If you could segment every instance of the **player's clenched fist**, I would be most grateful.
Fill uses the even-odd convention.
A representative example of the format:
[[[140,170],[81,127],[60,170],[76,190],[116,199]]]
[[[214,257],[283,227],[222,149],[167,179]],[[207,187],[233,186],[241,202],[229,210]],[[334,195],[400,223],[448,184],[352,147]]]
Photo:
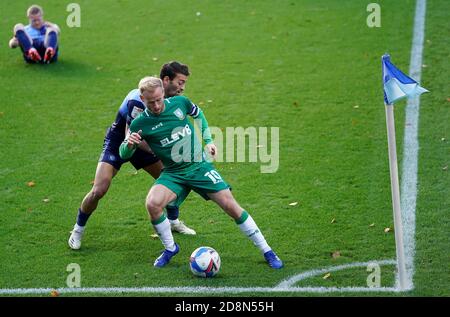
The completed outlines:
[[[127,141],[127,145],[129,149],[134,148],[139,145],[142,139],[142,130],[139,130],[136,134],[136,132],[131,133],[128,138]]]
[[[217,149],[215,145],[216,144],[211,143],[206,145],[206,149],[209,155],[210,153],[211,157],[215,159],[217,153]]]

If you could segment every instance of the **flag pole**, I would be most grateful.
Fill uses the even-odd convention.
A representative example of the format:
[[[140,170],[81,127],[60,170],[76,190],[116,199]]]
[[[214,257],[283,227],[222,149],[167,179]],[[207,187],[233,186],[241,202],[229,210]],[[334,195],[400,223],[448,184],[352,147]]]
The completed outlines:
[[[399,278],[399,285],[401,290],[405,290],[407,283],[405,260],[403,238],[403,229],[401,216],[400,197],[398,172],[396,146],[394,114],[394,108],[393,104],[385,104],[387,130],[388,138],[389,160],[391,187],[394,222],[394,228],[396,247],[397,263]]]

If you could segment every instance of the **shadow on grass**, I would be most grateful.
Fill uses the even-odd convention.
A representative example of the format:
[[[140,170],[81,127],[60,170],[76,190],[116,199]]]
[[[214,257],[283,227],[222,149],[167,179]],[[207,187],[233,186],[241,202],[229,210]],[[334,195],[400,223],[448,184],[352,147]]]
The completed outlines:
[[[28,66],[34,67],[36,71],[41,71],[47,74],[55,76],[67,78],[80,77],[89,77],[99,74],[96,70],[94,65],[90,65],[82,61],[73,59],[61,58],[58,62],[46,65],[45,64],[33,65]]]
[[[96,69],[96,66],[80,60],[63,57],[55,63],[47,64],[29,64],[23,61],[19,61],[11,64],[8,67],[13,77],[32,76],[36,76],[37,80],[56,78],[65,79],[88,79],[99,75],[99,73]]]

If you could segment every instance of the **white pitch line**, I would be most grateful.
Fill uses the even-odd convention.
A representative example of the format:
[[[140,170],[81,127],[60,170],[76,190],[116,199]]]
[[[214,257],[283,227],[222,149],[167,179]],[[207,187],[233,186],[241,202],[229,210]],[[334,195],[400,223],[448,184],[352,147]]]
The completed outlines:
[[[103,293],[108,294],[135,293],[172,293],[221,294],[230,293],[234,294],[243,293],[325,293],[352,292],[399,292],[399,288],[393,287],[298,287],[292,286],[299,281],[329,272],[339,271],[350,268],[361,267],[366,267],[372,263],[376,263],[380,265],[396,265],[396,260],[377,260],[379,261],[362,262],[354,263],[308,271],[294,276],[287,280],[283,281],[274,287],[101,287],[79,288],[61,288],[57,289],[47,288],[28,288],[6,289],[0,289],[0,295],[51,294],[52,291],[56,291],[61,294]]]
[[[225,294],[256,293],[340,293],[345,292],[349,293],[353,292],[355,293],[366,292],[370,293],[377,292],[389,292],[394,293],[399,292],[399,289],[394,287],[306,287],[294,287],[282,288],[260,287],[141,287],[137,288],[117,287],[97,287],[93,288],[64,288],[56,289],[48,288],[14,289],[4,289],[0,290],[0,295],[24,295],[41,294],[50,296],[52,292],[56,291],[60,294],[106,294],[159,293],[166,293],[170,294],[175,293],[200,294]]]
[[[297,283],[302,280],[306,279],[326,273],[338,271],[351,268],[366,267],[370,264],[374,263],[380,265],[395,265],[397,261],[393,260],[379,260],[375,261],[363,262],[358,262],[346,264],[338,266],[332,266],[320,269],[311,270],[301,273],[289,278],[289,279],[285,280],[278,284],[275,288],[279,288],[284,289],[289,288],[293,288],[293,285]]]
[[[405,261],[407,281],[406,289],[409,290],[414,288],[413,278],[414,274],[415,238],[415,220],[417,193],[418,155],[419,146],[418,141],[418,128],[420,101],[420,97],[416,97],[408,100],[406,108],[405,120],[401,185],[401,203],[403,231],[403,236],[405,255]],[[409,75],[420,83],[421,76],[423,47],[425,22],[426,4],[426,0],[417,0],[416,5],[412,46],[411,51],[410,66]]]

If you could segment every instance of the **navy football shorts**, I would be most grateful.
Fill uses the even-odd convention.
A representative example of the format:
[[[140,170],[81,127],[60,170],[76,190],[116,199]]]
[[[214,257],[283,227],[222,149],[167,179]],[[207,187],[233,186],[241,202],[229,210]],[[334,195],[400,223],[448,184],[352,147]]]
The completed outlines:
[[[133,155],[129,160],[124,160],[120,157],[119,150],[120,144],[112,144],[106,140],[105,141],[102,152],[99,159],[99,162],[104,162],[108,163],[114,167],[115,169],[120,170],[121,166],[128,161],[138,170],[142,168],[155,163],[160,159],[153,154],[143,151],[138,148]]]

